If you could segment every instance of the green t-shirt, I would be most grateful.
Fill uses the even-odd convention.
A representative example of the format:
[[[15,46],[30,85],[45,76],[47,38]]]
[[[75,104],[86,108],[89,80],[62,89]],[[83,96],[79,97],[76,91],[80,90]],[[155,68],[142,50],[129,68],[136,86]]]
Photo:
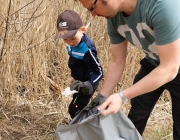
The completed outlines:
[[[158,66],[159,62],[159,59],[156,48],[156,45],[162,45],[170,43],[180,38],[180,0],[137,0],[137,4],[135,9],[134,11],[131,15],[127,17],[123,16],[123,12],[119,12],[114,18],[108,19],[107,27],[108,25],[108,33],[112,44],[116,44],[120,43],[125,40],[127,40],[131,43],[137,47],[142,49],[146,55],[146,57],[150,63],[154,65],[154,66]]]

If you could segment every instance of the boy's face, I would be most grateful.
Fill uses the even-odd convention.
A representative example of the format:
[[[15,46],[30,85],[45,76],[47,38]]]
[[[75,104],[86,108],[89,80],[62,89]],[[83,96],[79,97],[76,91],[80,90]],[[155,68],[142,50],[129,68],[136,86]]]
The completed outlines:
[[[83,30],[81,29],[79,29],[74,37],[69,39],[63,39],[65,43],[66,43],[73,47],[77,46],[81,40],[81,39],[83,35]]]

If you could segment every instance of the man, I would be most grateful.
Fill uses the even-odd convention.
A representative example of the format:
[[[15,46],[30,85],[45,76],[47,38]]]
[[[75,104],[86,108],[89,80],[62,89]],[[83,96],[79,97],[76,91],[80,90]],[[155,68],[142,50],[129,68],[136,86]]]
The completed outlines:
[[[122,104],[127,102],[127,99],[131,99],[131,104],[132,106],[128,116],[142,135],[143,132],[150,114],[158,99],[165,89],[169,90],[172,100],[172,114],[174,123],[173,124],[173,136],[174,140],[180,140],[180,76],[180,72],[179,68],[180,64],[180,15],[179,17],[180,9],[180,0],[108,0],[79,0],[85,8],[89,10],[93,16],[101,16],[107,18],[107,26],[111,44],[110,49],[112,57],[109,63],[102,89],[101,90],[99,95],[93,100],[91,104],[98,104],[104,96],[108,99],[97,109],[102,110],[107,107],[109,107],[101,114],[106,115],[111,113],[115,113],[121,108]],[[121,78],[125,65],[127,50],[127,41],[133,44],[133,45],[142,49],[147,56],[141,60],[141,68],[134,80],[134,85],[118,93],[110,95],[113,89]]]

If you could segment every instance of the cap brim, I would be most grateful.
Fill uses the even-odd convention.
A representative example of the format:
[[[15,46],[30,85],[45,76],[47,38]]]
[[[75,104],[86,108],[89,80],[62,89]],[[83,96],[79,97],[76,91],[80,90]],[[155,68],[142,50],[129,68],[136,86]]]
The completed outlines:
[[[55,39],[61,38],[68,39],[73,38],[76,34],[78,30],[77,28],[76,30],[64,31],[60,31],[56,34]]]

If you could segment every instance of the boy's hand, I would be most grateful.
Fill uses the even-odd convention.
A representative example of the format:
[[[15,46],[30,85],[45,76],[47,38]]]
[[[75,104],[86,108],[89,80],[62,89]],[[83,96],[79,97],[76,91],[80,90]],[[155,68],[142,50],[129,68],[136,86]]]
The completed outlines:
[[[78,80],[76,80],[70,85],[70,89],[73,90],[77,90],[78,92],[78,93],[86,95],[92,95],[93,93],[93,87],[92,86],[88,81],[82,82]]]
[[[68,80],[70,85],[71,84],[74,83],[72,82],[76,80],[72,77],[71,76]]]

